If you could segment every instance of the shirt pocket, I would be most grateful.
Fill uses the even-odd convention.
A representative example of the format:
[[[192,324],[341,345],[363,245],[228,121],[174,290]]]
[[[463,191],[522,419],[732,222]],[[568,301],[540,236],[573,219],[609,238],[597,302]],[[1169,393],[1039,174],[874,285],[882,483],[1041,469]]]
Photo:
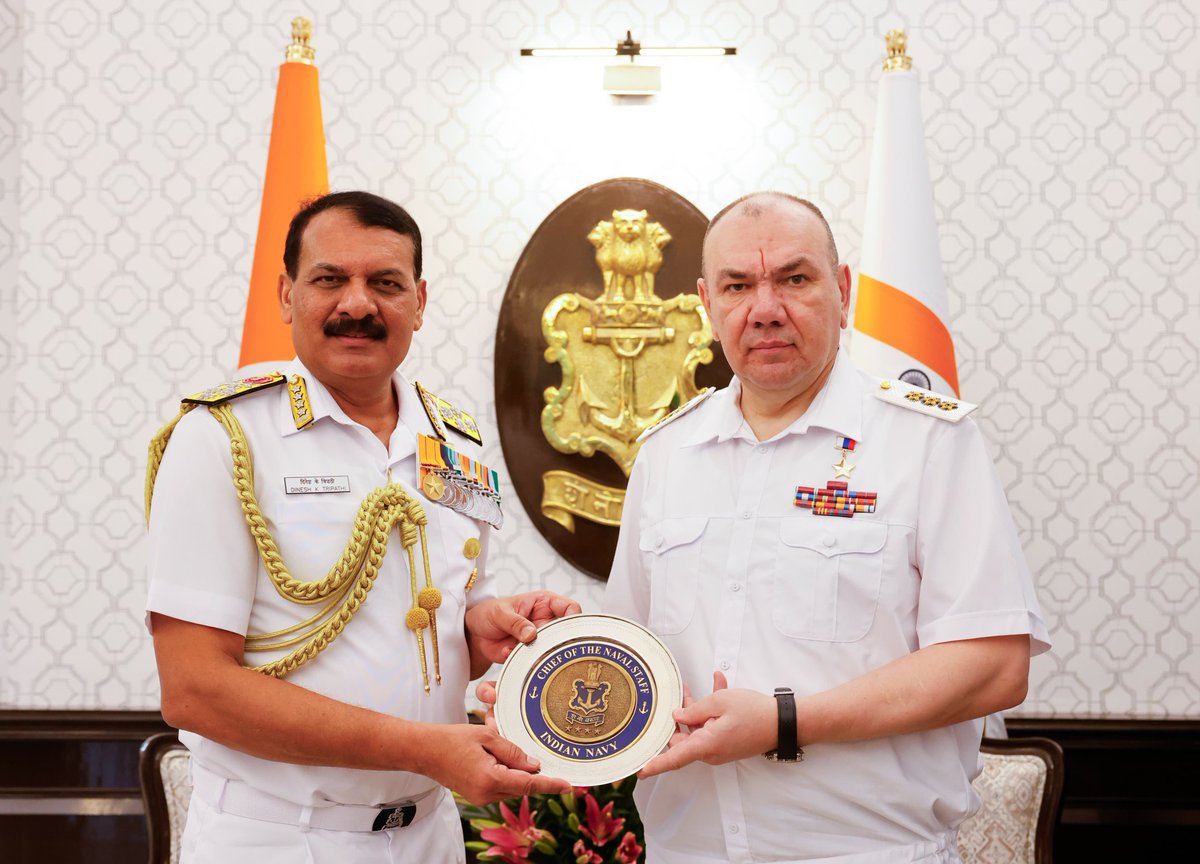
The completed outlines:
[[[857,522],[829,517],[825,519],[786,519],[781,522],[779,544],[774,577],[773,620],[778,630],[788,637],[833,642],[851,642],[863,639],[873,624],[879,601],[883,561],[888,525],[878,522]]]
[[[266,527],[277,545],[286,566],[295,578],[307,581],[323,579],[329,570],[338,560],[351,539],[360,501],[345,493],[315,493],[302,495],[276,495],[270,500],[264,495],[260,507],[267,523]]]
[[[708,517],[699,516],[665,519],[644,532],[640,540],[640,551],[649,556],[650,590],[651,598],[648,625],[651,630],[661,634],[673,634],[681,632],[690,622],[695,610],[699,568],[701,564],[701,550]]]

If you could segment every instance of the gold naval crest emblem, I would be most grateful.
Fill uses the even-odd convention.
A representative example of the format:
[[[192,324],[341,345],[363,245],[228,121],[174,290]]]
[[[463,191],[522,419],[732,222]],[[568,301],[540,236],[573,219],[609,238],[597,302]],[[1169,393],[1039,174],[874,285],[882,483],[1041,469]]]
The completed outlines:
[[[681,294],[664,301],[654,293],[655,276],[663,263],[663,250],[673,239],[663,225],[649,220],[647,210],[613,210],[611,221],[601,220],[588,235],[602,279],[602,291],[595,300],[577,293],[560,294],[551,300],[542,314],[542,331],[547,344],[545,361],[562,365],[563,384],[544,390],[545,406],[541,416],[543,435],[556,450],[588,457],[603,451],[629,476],[638,448],[637,436],[667,414],[699,393],[694,377],[698,364],[712,362],[712,330],[700,298],[695,294]],[[613,527],[619,525],[625,490],[604,485],[568,471],[544,472],[542,513],[573,533],[575,516]]]
[[[555,733],[568,740],[579,743],[589,743],[610,738],[624,729],[632,718],[636,707],[635,686],[628,673],[617,664],[605,658],[574,661],[558,669],[547,681],[542,710],[544,719]]]

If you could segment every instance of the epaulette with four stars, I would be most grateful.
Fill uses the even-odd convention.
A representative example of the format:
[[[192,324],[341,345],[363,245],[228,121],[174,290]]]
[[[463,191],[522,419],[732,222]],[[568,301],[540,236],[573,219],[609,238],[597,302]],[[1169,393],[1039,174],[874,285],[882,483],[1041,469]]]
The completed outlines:
[[[696,396],[687,402],[682,404],[647,427],[636,439],[636,443],[641,443],[652,434],[668,425],[696,408],[715,392],[715,388],[707,387]]]
[[[885,402],[955,423],[959,422],[979,406],[974,403],[970,403],[957,398],[940,394],[900,381],[882,380],[875,392],[876,397]]]
[[[442,440],[447,440],[446,427],[450,428],[477,444],[482,445],[482,440],[478,425],[473,416],[427,390],[420,382],[415,382],[415,387],[423,407],[438,437]]]
[[[210,406],[218,405],[242,396],[279,385],[285,381],[285,376],[277,372],[271,374],[255,376],[224,383],[188,396],[182,399],[182,403]]]

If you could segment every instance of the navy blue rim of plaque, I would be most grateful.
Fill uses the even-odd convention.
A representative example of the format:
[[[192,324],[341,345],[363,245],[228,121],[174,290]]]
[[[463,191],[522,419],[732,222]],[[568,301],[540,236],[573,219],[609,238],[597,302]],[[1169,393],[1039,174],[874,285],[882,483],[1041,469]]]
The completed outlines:
[[[655,715],[656,693],[653,677],[642,658],[627,647],[614,641],[594,640],[581,640],[560,646],[543,657],[536,665],[524,683],[522,715],[527,728],[533,738],[549,752],[561,758],[583,762],[596,762],[624,752],[641,738]],[[592,655],[616,662],[629,674],[634,683],[636,701],[633,717],[617,735],[588,744],[580,744],[561,737],[548,726],[541,713],[541,698],[530,693],[545,694],[540,686],[560,664],[585,658]],[[549,669],[545,667],[556,658],[559,662]]]

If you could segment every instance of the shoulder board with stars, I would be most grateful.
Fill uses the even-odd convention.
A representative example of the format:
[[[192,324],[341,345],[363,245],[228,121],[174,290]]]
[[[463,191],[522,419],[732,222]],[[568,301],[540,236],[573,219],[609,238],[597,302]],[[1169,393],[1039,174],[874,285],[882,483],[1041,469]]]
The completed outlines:
[[[885,402],[955,423],[960,421],[977,408],[977,404],[964,401],[955,397],[942,395],[904,382],[884,380],[879,385],[875,392],[876,397]]]
[[[636,443],[640,443],[655,432],[661,429],[693,410],[700,405],[716,391],[714,387],[707,387],[696,396],[687,402],[682,404],[673,411],[667,414],[646,428],[636,439]]]
[[[188,396],[182,399],[183,403],[211,406],[217,405],[248,394],[276,386],[285,381],[285,376],[279,373],[272,373],[267,375],[259,375],[224,383]]]
[[[450,428],[477,444],[482,445],[482,440],[478,425],[473,416],[451,404],[446,400],[433,394],[418,382],[414,383],[422,405],[438,437],[442,440],[447,440],[446,429]]]

